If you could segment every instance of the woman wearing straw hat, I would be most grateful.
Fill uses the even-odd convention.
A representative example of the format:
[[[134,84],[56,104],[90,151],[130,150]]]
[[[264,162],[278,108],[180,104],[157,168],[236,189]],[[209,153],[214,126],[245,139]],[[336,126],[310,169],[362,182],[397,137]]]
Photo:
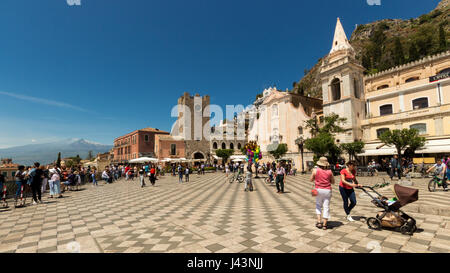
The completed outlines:
[[[327,230],[327,224],[330,214],[329,215],[330,202],[332,194],[332,189],[331,185],[335,183],[334,177],[331,170],[328,169],[330,165],[326,157],[321,157],[317,163],[318,168],[315,168],[312,172],[311,178],[311,182],[315,182],[314,187],[316,188],[311,191],[316,197],[316,208],[317,220],[316,227],[322,229]]]

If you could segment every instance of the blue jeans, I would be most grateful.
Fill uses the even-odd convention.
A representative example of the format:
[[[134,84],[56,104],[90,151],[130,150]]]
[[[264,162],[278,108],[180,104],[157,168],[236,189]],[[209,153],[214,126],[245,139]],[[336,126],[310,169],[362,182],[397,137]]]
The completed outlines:
[[[21,193],[21,186],[25,184],[20,181],[17,181],[15,182],[17,187],[16,192],[15,198],[16,196],[16,198],[20,197]]]
[[[343,200],[343,206],[346,214],[349,215],[350,215],[351,210],[355,207],[357,203],[356,199],[356,195],[354,189],[346,189],[340,186],[339,189],[341,195]],[[349,202],[348,202],[350,199],[350,205]]]

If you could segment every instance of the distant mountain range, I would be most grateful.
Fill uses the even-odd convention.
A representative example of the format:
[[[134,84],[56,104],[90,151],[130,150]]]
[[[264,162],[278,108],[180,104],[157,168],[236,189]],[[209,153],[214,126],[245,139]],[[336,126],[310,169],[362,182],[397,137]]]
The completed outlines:
[[[31,165],[35,162],[39,162],[42,164],[48,164],[54,162],[57,158],[59,152],[61,152],[61,158],[73,157],[78,155],[85,160],[90,150],[95,157],[99,153],[105,153],[112,149],[113,145],[107,145],[96,143],[82,139],[67,139],[51,143],[39,144],[33,144],[8,148],[0,149],[0,158],[12,158],[14,163],[26,165]]]

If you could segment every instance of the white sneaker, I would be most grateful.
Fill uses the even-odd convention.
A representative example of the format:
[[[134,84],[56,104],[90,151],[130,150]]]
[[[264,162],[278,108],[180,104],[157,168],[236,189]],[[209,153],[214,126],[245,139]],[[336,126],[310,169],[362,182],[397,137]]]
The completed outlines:
[[[34,201],[33,200],[32,205],[36,205],[38,203]]]
[[[354,222],[355,220],[349,215],[345,218],[350,222]]]

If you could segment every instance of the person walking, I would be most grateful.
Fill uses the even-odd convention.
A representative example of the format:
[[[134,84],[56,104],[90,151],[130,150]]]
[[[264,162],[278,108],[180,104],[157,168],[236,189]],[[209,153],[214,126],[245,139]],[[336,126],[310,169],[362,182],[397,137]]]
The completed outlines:
[[[17,199],[21,197],[22,190],[22,186],[25,187],[25,174],[26,176],[25,170],[25,166],[20,166],[19,165],[18,170],[15,175],[15,182],[17,187],[15,196],[15,200],[19,200]]]
[[[28,184],[31,186],[33,198],[33,203],[31,204],[35,205],[39,203],[43,203],[41,199],[41,194],[42,180],[44,176],[43,170],[40,167],[40,163],[36,162],[28,175]]]
[[[60,176],[57,171],[57,170],[53,168],[49,170],[50,176],[49,184],[50,192],[50,198],[52,198],[56,195],[58,195],[58,198],[62,198],[60,186]]]
[[[358,188],[362,187],[358,182],[356,178],[356,164],[354,161],[350,161],[345,165],[348,166],[340,171],[341,177],[340,181],[339,188],[340,193],[343,200],[343,204],[344,210],[346,214],[346,219],[350,222],[354,221],[351,215],[351,210],[355,207],[357,203],[354,188]],[[349,203],[350,200],[350,205]]]
[[[178,168],[179,179],[179,183],[182,183],[183,181],[183,171],[181,165],[179,165]]]
[[[317,228],[326,230],[328,227],[327,223],[330,216],[330,203],[332,195],[332,187],[331,185],[335,183],[334,177],[332,172],[329,168],[330,165],[326,157],[321,157],[317,163],[318,168],[315,168],[312,172],[310,181],[314,183],[314,187],[317,192],[316,201],[316,209],[317,221],[316,226]]]
[[[43,177],[42,182],[41,193],[43,196],[46,190],[47,190],[47,186],[49,177],[49,166],[46,167],[42,166],[41,165],[41,169],[43,170]]]
[[[284,188],[286,173],[285,169],[281,166],[281,162],[277,164],[276,173],[276,183],[277,193],[283,194],[284,192]]]
[[[93,169],[90,174],[91,176],[92,181],[93,185],[93,187],[99,186],[98,185],[98,183],[96,179],[96,171],[97,170]]]
[[[186,167],[185,172],[185,182],[189,182],[189,180],[190,168],[188,167]]]
[[[141,187],[142,189],[145,185],[144,177],[146,172],[145,171],[145,167],[142,167],[139,171],[140,181]]]
[[[394,155],[390,162],[391,168],[390,177],[392,181],[394,176],[396,171],[397,173],[399,180],[401,180],[401,172],[400,163],[398,159],[398,155]]]
[[[252,176],[252,169],[250,164],[247,168],[246,176],[245,181],[245,187],[244,191],[253,191]]]
[[[150,170],[150,183],[153,185],[151,186],[155,186],[156,176],[156,170],[154,166],[152,166],[152,168]]]

